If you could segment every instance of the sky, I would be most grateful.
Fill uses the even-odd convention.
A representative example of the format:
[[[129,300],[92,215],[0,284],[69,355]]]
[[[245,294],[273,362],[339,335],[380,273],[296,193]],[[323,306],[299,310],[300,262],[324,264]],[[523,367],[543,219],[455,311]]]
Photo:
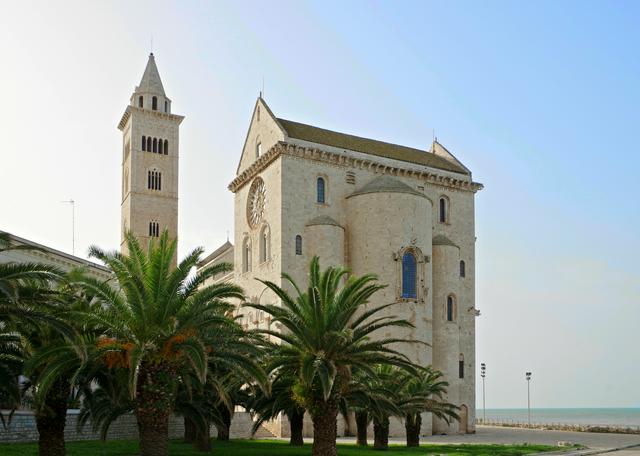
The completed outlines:
[[[68,199],[76,200],[76,254],[85,257],[90,244],[113,249],[119,247],[121,136],[117,126],[152,49],[174,113],[187,116],[180,130],[180,252],[203,246],[209,253],[233,232],[233,198],[226,185],[233,179],[253,107],[260,90],[276,115],[321,127],[425,149],[434,135],[472,170],[474,179],[486,187],[476,195],[477,265],[477,364],[487,363],[486,407],[526,407],[525,371],[532,371],[532,407],[640,407],[640,275],[637,265],[640,254],[639,144],[640,3],[623,1],[449,2],[370,1],[90,2],[69,0],[64,2],[0,1],[0,229],[70,253],[72,249],[72,214]]]

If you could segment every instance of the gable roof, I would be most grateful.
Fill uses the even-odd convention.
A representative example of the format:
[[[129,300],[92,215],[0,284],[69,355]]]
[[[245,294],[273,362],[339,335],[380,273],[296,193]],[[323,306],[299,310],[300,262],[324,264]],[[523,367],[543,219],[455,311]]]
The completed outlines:
[[[289,137],[310,142],[369,154],[377,156],[413,163],[456,173],[468,175],[468,170],[440,156],[428,151],[408,147],[333,131],[284,119],[278,118],[277,120]]]

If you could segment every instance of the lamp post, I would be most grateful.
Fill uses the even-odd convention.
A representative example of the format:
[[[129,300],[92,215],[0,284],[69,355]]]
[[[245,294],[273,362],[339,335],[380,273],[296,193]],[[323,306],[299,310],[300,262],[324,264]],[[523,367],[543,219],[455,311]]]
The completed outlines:
[[[532,374],[531,372],[526,372],[527,387],[528,403],[528,424],[530,427],[531,423],[531,419],[530,404],[530,382]]]
[[[486,365],[485,363],[481,363],[481,371],[483,395],[483,424],[487,425],[486,424],[486,412],[485,393],[485,383],[486,369]]]

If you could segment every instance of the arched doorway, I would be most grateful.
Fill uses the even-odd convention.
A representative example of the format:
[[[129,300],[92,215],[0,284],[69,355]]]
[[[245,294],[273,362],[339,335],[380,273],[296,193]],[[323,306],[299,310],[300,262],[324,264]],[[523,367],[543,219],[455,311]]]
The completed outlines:
[[[466,405],[461,405],[459,413],[460,420],[459,425],[459,432],[464,434],[468,433],[468,409]]]

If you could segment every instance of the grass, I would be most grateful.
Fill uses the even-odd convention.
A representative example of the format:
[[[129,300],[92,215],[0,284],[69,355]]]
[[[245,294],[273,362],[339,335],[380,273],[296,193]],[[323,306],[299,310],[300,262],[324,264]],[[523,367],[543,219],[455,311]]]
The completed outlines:
[[[550,446],[538,445],[447,445],[424,444],[419,448],[409,448],[399,445],[391,445],[388,451],[384,452],[376,451],[371,448],[364,449],[348,444],[338,444],[338,453],[342,456],[392,456],[419,455],[424,456],[445,454],[449,456],[517,456],[558,449]],[[310,444],[300,447],[290,447],[287,442],[283,441],[234,440],[227,442],[213,442],[213,449],[210,454],[217,456],[308,456],[312,453]],[[137,441],[110,441],[105,443],[93,441],[87,442],[67,442],[67,456],[131,456],[137,454],[138,446]],[[0,444],[0,455],[5,456],[32,456],[37,455],[37,443],[18,443],[16,444]],[[170,448],[170,456],[201,456],[205,453],[196,452],[190,445],[172,440]]]

